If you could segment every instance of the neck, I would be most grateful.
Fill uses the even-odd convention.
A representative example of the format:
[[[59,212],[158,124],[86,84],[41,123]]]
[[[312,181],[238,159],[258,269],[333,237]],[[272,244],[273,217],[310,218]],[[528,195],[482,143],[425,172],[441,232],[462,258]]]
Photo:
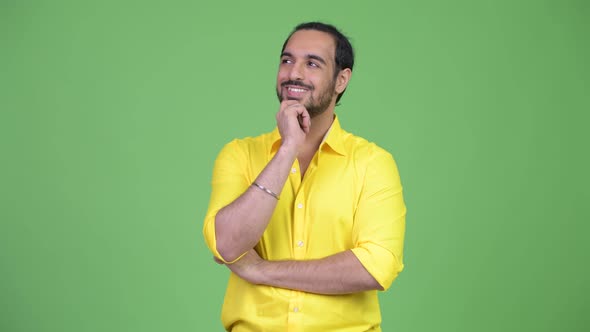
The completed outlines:
[[[310,131],[306,137],[304,150],[312,150],[314,151],[318,149],[321,142],[324,137],[332,124],[334,120],[334,108],[329,108],[321,114],[311,119],[311,126]]]

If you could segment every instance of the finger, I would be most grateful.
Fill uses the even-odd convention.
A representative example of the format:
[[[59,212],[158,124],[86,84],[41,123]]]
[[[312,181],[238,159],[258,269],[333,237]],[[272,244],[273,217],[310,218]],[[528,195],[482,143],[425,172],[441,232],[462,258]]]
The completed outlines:
[[[299,103],[291,105],[289,105],[286,110],[286,112],[294,112],[294,114],[292,115],[296,116],[300,115],[306,112],[308,112],[307,111],[304,105]]]
[[[276,115],[276,121],[280,121],[281,117],[283,119],[287,118],[291,116],[297,116],[298,112],[294,109],[298,106],[298,102],[294,100],[287,100],[282,102],[281,103],[280,108]]]
[[[286,99],[281,102],[281,106],[280,108],[281,110],[285,109],[290,106],[294,105],[299,104],[299,101],[295,100],[288,100]]]
[[[221,265],[225,264],[225,263],[216,257],[215,256],[213,257],[214,261],[218,264],[222,264]]]
[[[300,127],[306,134],[310,132],[309,131],[311,126],[310,116],[307,110],[302,104],[298,104],[290,107],[284,112],[288,114],[291,112],[294,112],[293,116],[294,115],[297,117],[298,123]]]
[[[303,112],[299,115],[301,118],[300,124],[302,129],[306,134],[309,133],[309,132],[311,128],[311,120],[310,116],[308,112],[305,108],[303,108]]]
[[[306,111],[304,106],[302,104],[298,103],[291,103],[293,104],[288,104],[278,112],[284,116],[289,117],[296,117],[300,114],[304,113]]]

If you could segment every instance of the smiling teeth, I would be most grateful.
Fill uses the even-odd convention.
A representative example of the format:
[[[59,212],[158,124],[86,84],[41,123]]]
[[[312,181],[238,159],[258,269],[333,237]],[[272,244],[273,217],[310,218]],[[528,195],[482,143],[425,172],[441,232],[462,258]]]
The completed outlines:
[[[289,88],[288,87],[289,91],[298,92],[304,92],[307,90],[303,89],[293,88]]]

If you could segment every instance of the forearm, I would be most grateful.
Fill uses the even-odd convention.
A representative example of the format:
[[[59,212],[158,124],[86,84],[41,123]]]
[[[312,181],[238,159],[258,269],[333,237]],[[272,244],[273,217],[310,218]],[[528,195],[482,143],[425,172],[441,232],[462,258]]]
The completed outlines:
[[[347,294],[370,290],[383,290],[380,284],[374,279],[350,250],[349,250],[321,259],[316,260],[298,261],[293,260],[285,261],[266,261],[259,265],[257,280],[253,281],[270,286],[321,294]]]
[[[259,240],[267,226],[277,203],[276,199],[259,188],[250,186],[241,196],[218,212],[215,218],[215,233],[218,253],[227,261],[233,261],[243,253],[254,247]],[[258,176],[256,182],[275,193],[280,194],[296,156],[296,149],[281,146],[276,154]]]

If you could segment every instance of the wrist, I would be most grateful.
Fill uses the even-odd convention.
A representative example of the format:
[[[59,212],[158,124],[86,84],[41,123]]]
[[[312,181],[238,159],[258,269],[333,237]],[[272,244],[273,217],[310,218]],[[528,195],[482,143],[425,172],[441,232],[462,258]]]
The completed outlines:
[[[256,275],[253,281],[253,283],[260,285],[267,285],[268,283],[268,270],[270,266],[271,262],[264,260],[262,260],[256,267]]]
[[[298,146],[289,142],[282,142],[276,155],[280,155],[293,160],[294,161],[297,156],[298,150]]]

